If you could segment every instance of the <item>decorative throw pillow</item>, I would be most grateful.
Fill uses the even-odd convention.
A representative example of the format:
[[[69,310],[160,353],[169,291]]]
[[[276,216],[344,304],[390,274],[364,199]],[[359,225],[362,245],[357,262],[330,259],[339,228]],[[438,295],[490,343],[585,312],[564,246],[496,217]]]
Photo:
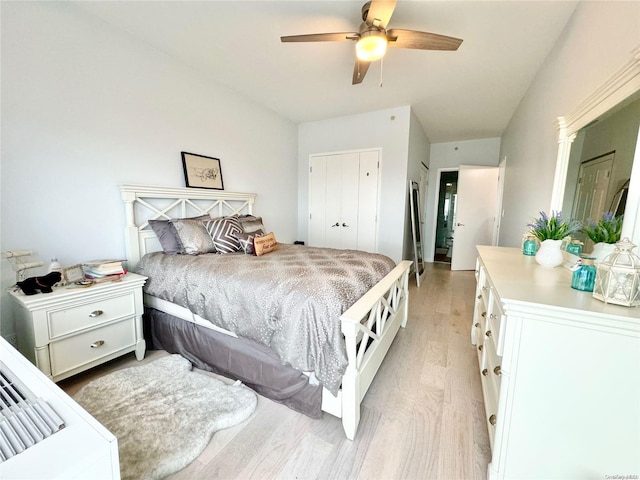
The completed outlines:
[[[184,249],[174,225],[168,220],[149,220],[148,223],[158,238],[159,241],[165,254],[173,255],[183,253]]]
[[[251,215],[245,215],[237,217],[244,233],[254,233],[259,230],[265,231],[266,230],[263,224],[262,218]]]
[[[257,230],[256,232],[248,233],[242,232],[238,232],[233,235],[240,241],[241,248],[245,254],[255,255],[254,238],[259,235],[264,235],[264,230]]]
[[[191,217],[184,219],[174,219],[170,220],[152,219],[148,221],[149,225],[156,235],[163,249],[164,253],[172,255],[185,253],[181,240],[175,227],[171,222],[174,220],[208,220],[212,218],[208,215],[203,215],[195,217]]]
[[[277,244],[274,233],[270,232],[269,234],[261,236],[256,236],[254,239],[254,244],[255,254],[258,256],[275,251],[277,248]]]
[[[206,230],[212,240],[216,250],[221,253],[231,253],[241,251],[241,244],[237,237],[234,235],[243,231],[238,221],[238,217],[235,215],[229,217],[225,217],[221,219],[211,220],[206,223]]]
[[[216,252],[216,248],[212,239],[205,227],[204,220],[200,217],[192,219],[176,219],[171,221],[177,232],[180,240],[184,248],[184,253],[191,255]],[[204,216],[205,219],[211,218],[208,216]]]

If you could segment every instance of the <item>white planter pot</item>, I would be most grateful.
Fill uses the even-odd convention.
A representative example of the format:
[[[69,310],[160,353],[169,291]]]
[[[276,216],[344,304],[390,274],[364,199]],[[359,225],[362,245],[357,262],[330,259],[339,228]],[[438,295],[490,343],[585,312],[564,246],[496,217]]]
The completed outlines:
[[[614,252],[615,248],[615,244],[603,243],[595,243],[592,253],[588,256],[595,258],[594,263],[600,263],[605,260],[608,255]]]
[[[540,247],[535,257],[537,263],[544,267],[551,268],[559,266],[563,263],[564,259],[561,249],[562,240],[552,240],[548,239],[541,242]]]

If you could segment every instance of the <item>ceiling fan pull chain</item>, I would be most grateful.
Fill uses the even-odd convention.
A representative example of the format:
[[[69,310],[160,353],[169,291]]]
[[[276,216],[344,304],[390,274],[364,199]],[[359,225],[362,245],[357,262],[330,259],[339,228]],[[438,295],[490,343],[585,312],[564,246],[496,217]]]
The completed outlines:
[[[381,58],[380,61],[380,82],[379,87],[381,88],[383,85],[383,58]]]

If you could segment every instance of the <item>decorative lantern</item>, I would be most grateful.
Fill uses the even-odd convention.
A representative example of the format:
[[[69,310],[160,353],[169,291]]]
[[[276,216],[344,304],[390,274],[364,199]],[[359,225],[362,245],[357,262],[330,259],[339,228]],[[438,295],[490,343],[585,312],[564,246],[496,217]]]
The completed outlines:
[[[601,263],[597,264],[597,269],[593,297],[604,302],[626,306],[640,306],[640,258],[631,251],[637,246],[632,244],[627,237],[622,240],[616,243],[614,252],[607,256]]]

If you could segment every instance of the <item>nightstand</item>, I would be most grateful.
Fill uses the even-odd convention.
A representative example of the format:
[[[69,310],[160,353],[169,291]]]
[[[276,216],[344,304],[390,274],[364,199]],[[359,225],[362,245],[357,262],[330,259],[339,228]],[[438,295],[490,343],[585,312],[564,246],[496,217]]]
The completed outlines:
[[[15,302],[15,318],[19,351],[54,381],[58,381],[135,350],[137,360],[144,359],[145,345],[142,328],[143,298],[142,288],[147,278],[128,272],[120,281],[100,283],[84,288],[57,288],[51,293],[26,296],[20,290],[9,293]]]

